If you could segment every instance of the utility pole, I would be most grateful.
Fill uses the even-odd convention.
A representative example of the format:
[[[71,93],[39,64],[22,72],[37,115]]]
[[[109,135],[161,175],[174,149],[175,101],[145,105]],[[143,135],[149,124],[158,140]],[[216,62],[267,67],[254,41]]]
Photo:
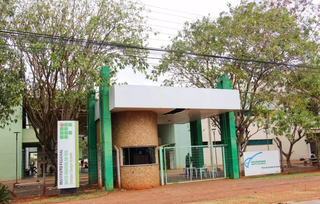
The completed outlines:
[[[268,152],[269,150],[269,145],[268,134],[269,122],[269,118],[268,118],[265,125],[266,138],[267,146]]]
[[[214,169],[213,154],[213,149],[211,148],[213,148],[212,144],[213,146],[212,139],[212,134],[211,129],[210,118],[208,118],[208,125],[209,141],[210,155],[211,161],[211,165],[212,169]]]
[[[215,131],[217,129],[213,128],[212,129],[214,140],[214,145],[216,145]],[[217,149],[215,146],[215,155],[216,165],[218,165],[217,156]]]
[[[20,132],[14,132],[16,135],[16,183],[14,184],[18,184],[18,147],[19,149],[18,144],[18,136]]]
[[[42,166],[43,182],[43,195],[46,195],[46,158],[45,154],[46,155],[45,151],[45,147],[46,146],[42,145],[42,155],[43,153],[42,160]]]
[[[265,129],[266,133],[267,145],[268,152],[269,150],[269,143],[268,140],[269,142],[268,137],[268,132],[267,128]]]

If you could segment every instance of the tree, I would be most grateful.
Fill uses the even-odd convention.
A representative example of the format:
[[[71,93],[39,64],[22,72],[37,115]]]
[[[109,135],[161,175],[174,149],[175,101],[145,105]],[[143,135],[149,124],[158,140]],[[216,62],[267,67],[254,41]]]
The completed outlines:
[[[310,29],[310,24],[302,24],[299,16],[302,11],[296,8],[299,3],[292,6],[290,1],[279,1],[275,3],[269,1],[253,2],[248,3],[244,0],[239,6],[233,7],[229,4],[229,13],[223,12],[218,19],[214,20],[208,16],[194,22],[186,22],[183,29],[172,40],[170,45],[165,48],[169,52],[164,54],[160,65],[153,70],[153,77],[156,78],[164,73],[170,76],[165,82],[166,85],[192,86],[202,88],[215,88],[220,76],[225,73],[231,80],[232,88],[239,90],[241,102],[241,110],[235,113],[236,132],[239,155],[245,150],[249,139],[257,132],[263,129],[264,123],[263,117],[269,114],[270,104],[274,99],[277,92],[277,84],[282,75],[282,70],[288,69],[280,63],[294,64],[298,62],[303,65],[311,59],[307,53],[315,53],[317,45],[306,36]],[[256,125],[257,129],[254,133],[248,130],[251,125]],[[218,117],[212,119],[219,128]],[[267,61],[272,63],[261,63],[261,61]],[[308,21],[304,17],[303,21]]]
[[[307,137],[305,140],[308,143],[314,142],[315,146],[315,150],[317,157],[317,162],[320,169],[319,157],[320,147],[319,133],[318,133],[320,125],[320,96],[319,98],[320,90],[320,78],[318,70],[314,70],[310,71],[310,70],[301,69],[298,71],[292,72],[286,77],[291,87],[295,87],[295,92],[299,93],[299,97],[308,98],[307,108],[314,116],[315,121],[317,125],[313,125],[313,127],[308,130]],[[320,62],[313,63],[317,65]]]
[[[27,2],[16,0],[15,4],[14,15],[7,19],[6,31],[7,35],[5,37],[10,45],[19,55],[25,72],[24,81],[26,85],[23,96],[23,107],[38,139],[45,149],[46,153],[56,169],[57,161],[56,149],[57,139],[57,120],[78,120],[86,107],[86,98],[87,92],[99,83],[98,70],[104,65],[111,66],[111,77],[115,76],[118,70],[130,65],[134,70],[143,71],[147,68],[146,58],[147,52],[143,50],[132,49],[126,48],[126,44],[143,47],[148,36],[144,33],[150,29],[145,24],[144,8],[139,6],[134,1],[94,0],[52,0],[44,1],[32,0]],[[120,48],[112,45],[115,44],[125,45]]]
[[[285,93],[280,93],[278,99],[277,108],[272,117],[271,122],[273,123],[272,132],[277,136],[285,136],[289,143],[289,147],[287,151],[282,150],[282,154],[286,157],[287,167],[291,167],[291,163],[290,159],[293,152],[293,148],[295,144],[310,133],[311,129],[317,127],[319,118],[315,113],[311,111],[313,105],[308,97],[304,97],[300,94],[295,93],[291,90],[289,91],[287,86]],[[279,148],[280,148],[280,143],[276,140],[274,140]]]
[[[0,38],[0,129],[11,122],[15,122],[18,120],[13,116],[14,108],[20,105],[22,101],[21,92],[23,89],[23,83],[21,83],[21,72],[18,70],[12,68],[13,64],[19,64],[19,59],[17,54],[13,50],[8,47],[7,43],[8,43],[7,39]],[[5,26],[7,18],[13,15],[11,6],[10,1],[6,0],[0,3],[0,27]]]
[[[88,144],[87,139],[82,139],[80,140],[79,141],[79,148],[81,148],[82,152],[82,160],[88,158]]]

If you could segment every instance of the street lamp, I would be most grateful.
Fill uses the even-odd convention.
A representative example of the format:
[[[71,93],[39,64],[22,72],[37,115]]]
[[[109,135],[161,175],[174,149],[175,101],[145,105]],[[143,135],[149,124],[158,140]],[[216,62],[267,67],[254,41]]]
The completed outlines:
[[[268,124],[266,124],[265,127],[266,136],[267,148],[269,152],[269,146],[268,133]]]
[[[18,134],[21,132],[14,132],[16,135],[16,183],[14,184],[18,184],[18,180],[17,182],[18,178]]]
[[[215,146],[216,144],[215,132],[216,128],[212,128],[214,143]],[[215,147],[215,155],[216,165],[218,165],[217,156],[217,147]]]
[[[214,168],[213,153],[213,149],[212,151],[213,146],[211,145],[213,145],[212,140],[212,132],[210,130],[211,127],[210,120],[208,117],[208,126],[209,140],[210,155],[211,160],[211,164],[212,168]]]

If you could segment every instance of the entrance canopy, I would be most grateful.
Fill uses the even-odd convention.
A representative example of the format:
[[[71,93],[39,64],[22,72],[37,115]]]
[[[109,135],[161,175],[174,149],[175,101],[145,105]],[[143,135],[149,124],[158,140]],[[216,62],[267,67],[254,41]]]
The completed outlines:
[[[194,88],[168,87],[158,86],[115,85],[110,89],[109,103],[110,103],[110,112],[131,111],[146,110],[156,112],[158,119],[158,124],[173,124],[186,123],[197,120],[206,118],[228,112],[236,111],[240,109],[240,105],[239,90],[214,89]]]

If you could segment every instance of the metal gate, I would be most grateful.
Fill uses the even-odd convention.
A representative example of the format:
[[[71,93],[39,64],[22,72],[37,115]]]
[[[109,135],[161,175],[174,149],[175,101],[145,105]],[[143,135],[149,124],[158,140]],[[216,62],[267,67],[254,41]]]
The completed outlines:
[[[161,180],[161,185],[167,184],[187,182],[198,181],[212,179],[222,178],[226,178],[226,173],[224,151],[226,145],[200,145],[198,146],[174,147],[160,147],[159,149]]]

